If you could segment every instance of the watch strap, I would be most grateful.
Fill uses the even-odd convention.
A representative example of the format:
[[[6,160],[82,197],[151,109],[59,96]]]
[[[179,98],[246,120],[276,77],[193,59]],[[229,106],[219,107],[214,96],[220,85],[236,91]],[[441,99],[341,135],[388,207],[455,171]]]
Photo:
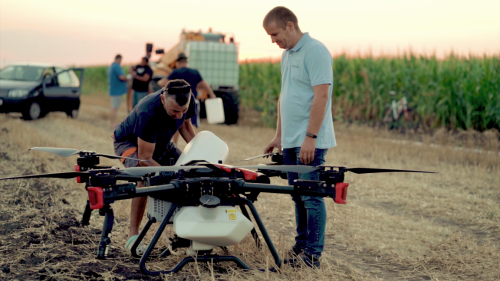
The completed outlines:
[[[318,136],[311,133],[307,132],[306,131],[306,136],[316,139],[317,137]]]

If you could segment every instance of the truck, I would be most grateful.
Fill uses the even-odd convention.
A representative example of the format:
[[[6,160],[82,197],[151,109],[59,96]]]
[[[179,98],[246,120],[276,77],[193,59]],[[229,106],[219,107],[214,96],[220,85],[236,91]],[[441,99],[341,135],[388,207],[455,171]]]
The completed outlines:
[[[233,38],[221,33],[214,33],[211,28],[205,33],[200,30],[199,32],[182,30],[179,43],[166,52],[162,49],[156,49],[155,53],[161,56],[159,60],[155,61],[150,60],[150,66],[153,71],[153,76],[149,86],[149,92],[155,92],[160,89],[157,82],[163,78],[167,77],[175,69],[175,61],[180,53],[184,53],[188,58],[188,67],[196,69],[199,71],[203,79],[210,85],[216,96],[222,98],[225,117],[225,124],[231,125],[237,123],[239,115],[239,96],[238,96],[239,84],[238,47]],[[200,118],[206,118],[206,114],[204,100],[208,97],[208,93],[198,90],[199,93],[197,98],[200,100]],[[150,58],[153,51],[153,43],[146,43],[146,56]],[[129,90],[129,110],[131,103],[131,90]]]

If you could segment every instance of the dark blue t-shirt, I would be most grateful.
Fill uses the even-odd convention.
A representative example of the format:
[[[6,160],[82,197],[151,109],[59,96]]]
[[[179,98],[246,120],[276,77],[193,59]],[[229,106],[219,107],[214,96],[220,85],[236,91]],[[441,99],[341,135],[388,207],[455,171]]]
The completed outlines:
[[[180,79],[184,79],[191,87],[194,97],[197,97],[197,93],[196,88],[199,82],[203,80],[198,70],[189,68],[184,68],[176,69],[166,78],[169,80]]]
[[[160,159],[163,155],[167,146],[170,142],[172,137],[182,125],[185,120],[191,118],[195,113],[195,108],[194,97],[191,96],[188,110],[181,119],[173,119],[167,114],[164,108],[160,97],[162,90],[149,95],[142,99],[127,117],[117,128],[114,133],[116,141],[123,141],[128,140],[137,146],[138,137],[147,142],[151,143],[155,143],[155,150],[153,154],[153,159]]]

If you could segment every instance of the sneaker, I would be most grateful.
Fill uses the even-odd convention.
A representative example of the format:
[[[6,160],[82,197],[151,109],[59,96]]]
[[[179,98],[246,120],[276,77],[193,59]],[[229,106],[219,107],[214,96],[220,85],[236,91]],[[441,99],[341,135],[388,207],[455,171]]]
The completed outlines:
[[[125,249],[130,253],[135,242],[138,237],[138,235],[134,235],[126,242]],[[147,246],[141,242],[138,246],[136,250],[136,254],[140,256],[142,256],[146,250],[147,248]]]
[[[312,256],[307,254],[304,252],[303,252],[298,255],[297,254],[297,258],[293,260],[294,261],[289,264],[293,267],[303,267],[304,265],[311,268],[315,268],[319,269],[320,267],[320,261]]]

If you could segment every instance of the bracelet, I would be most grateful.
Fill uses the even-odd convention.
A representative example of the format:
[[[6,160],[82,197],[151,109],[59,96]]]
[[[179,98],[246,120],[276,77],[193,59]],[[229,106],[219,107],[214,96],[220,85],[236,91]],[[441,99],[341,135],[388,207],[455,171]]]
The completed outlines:
[[[317,137],[318,136],[311,133],[307,132],[306,131],[306,136],[316,139]]]

